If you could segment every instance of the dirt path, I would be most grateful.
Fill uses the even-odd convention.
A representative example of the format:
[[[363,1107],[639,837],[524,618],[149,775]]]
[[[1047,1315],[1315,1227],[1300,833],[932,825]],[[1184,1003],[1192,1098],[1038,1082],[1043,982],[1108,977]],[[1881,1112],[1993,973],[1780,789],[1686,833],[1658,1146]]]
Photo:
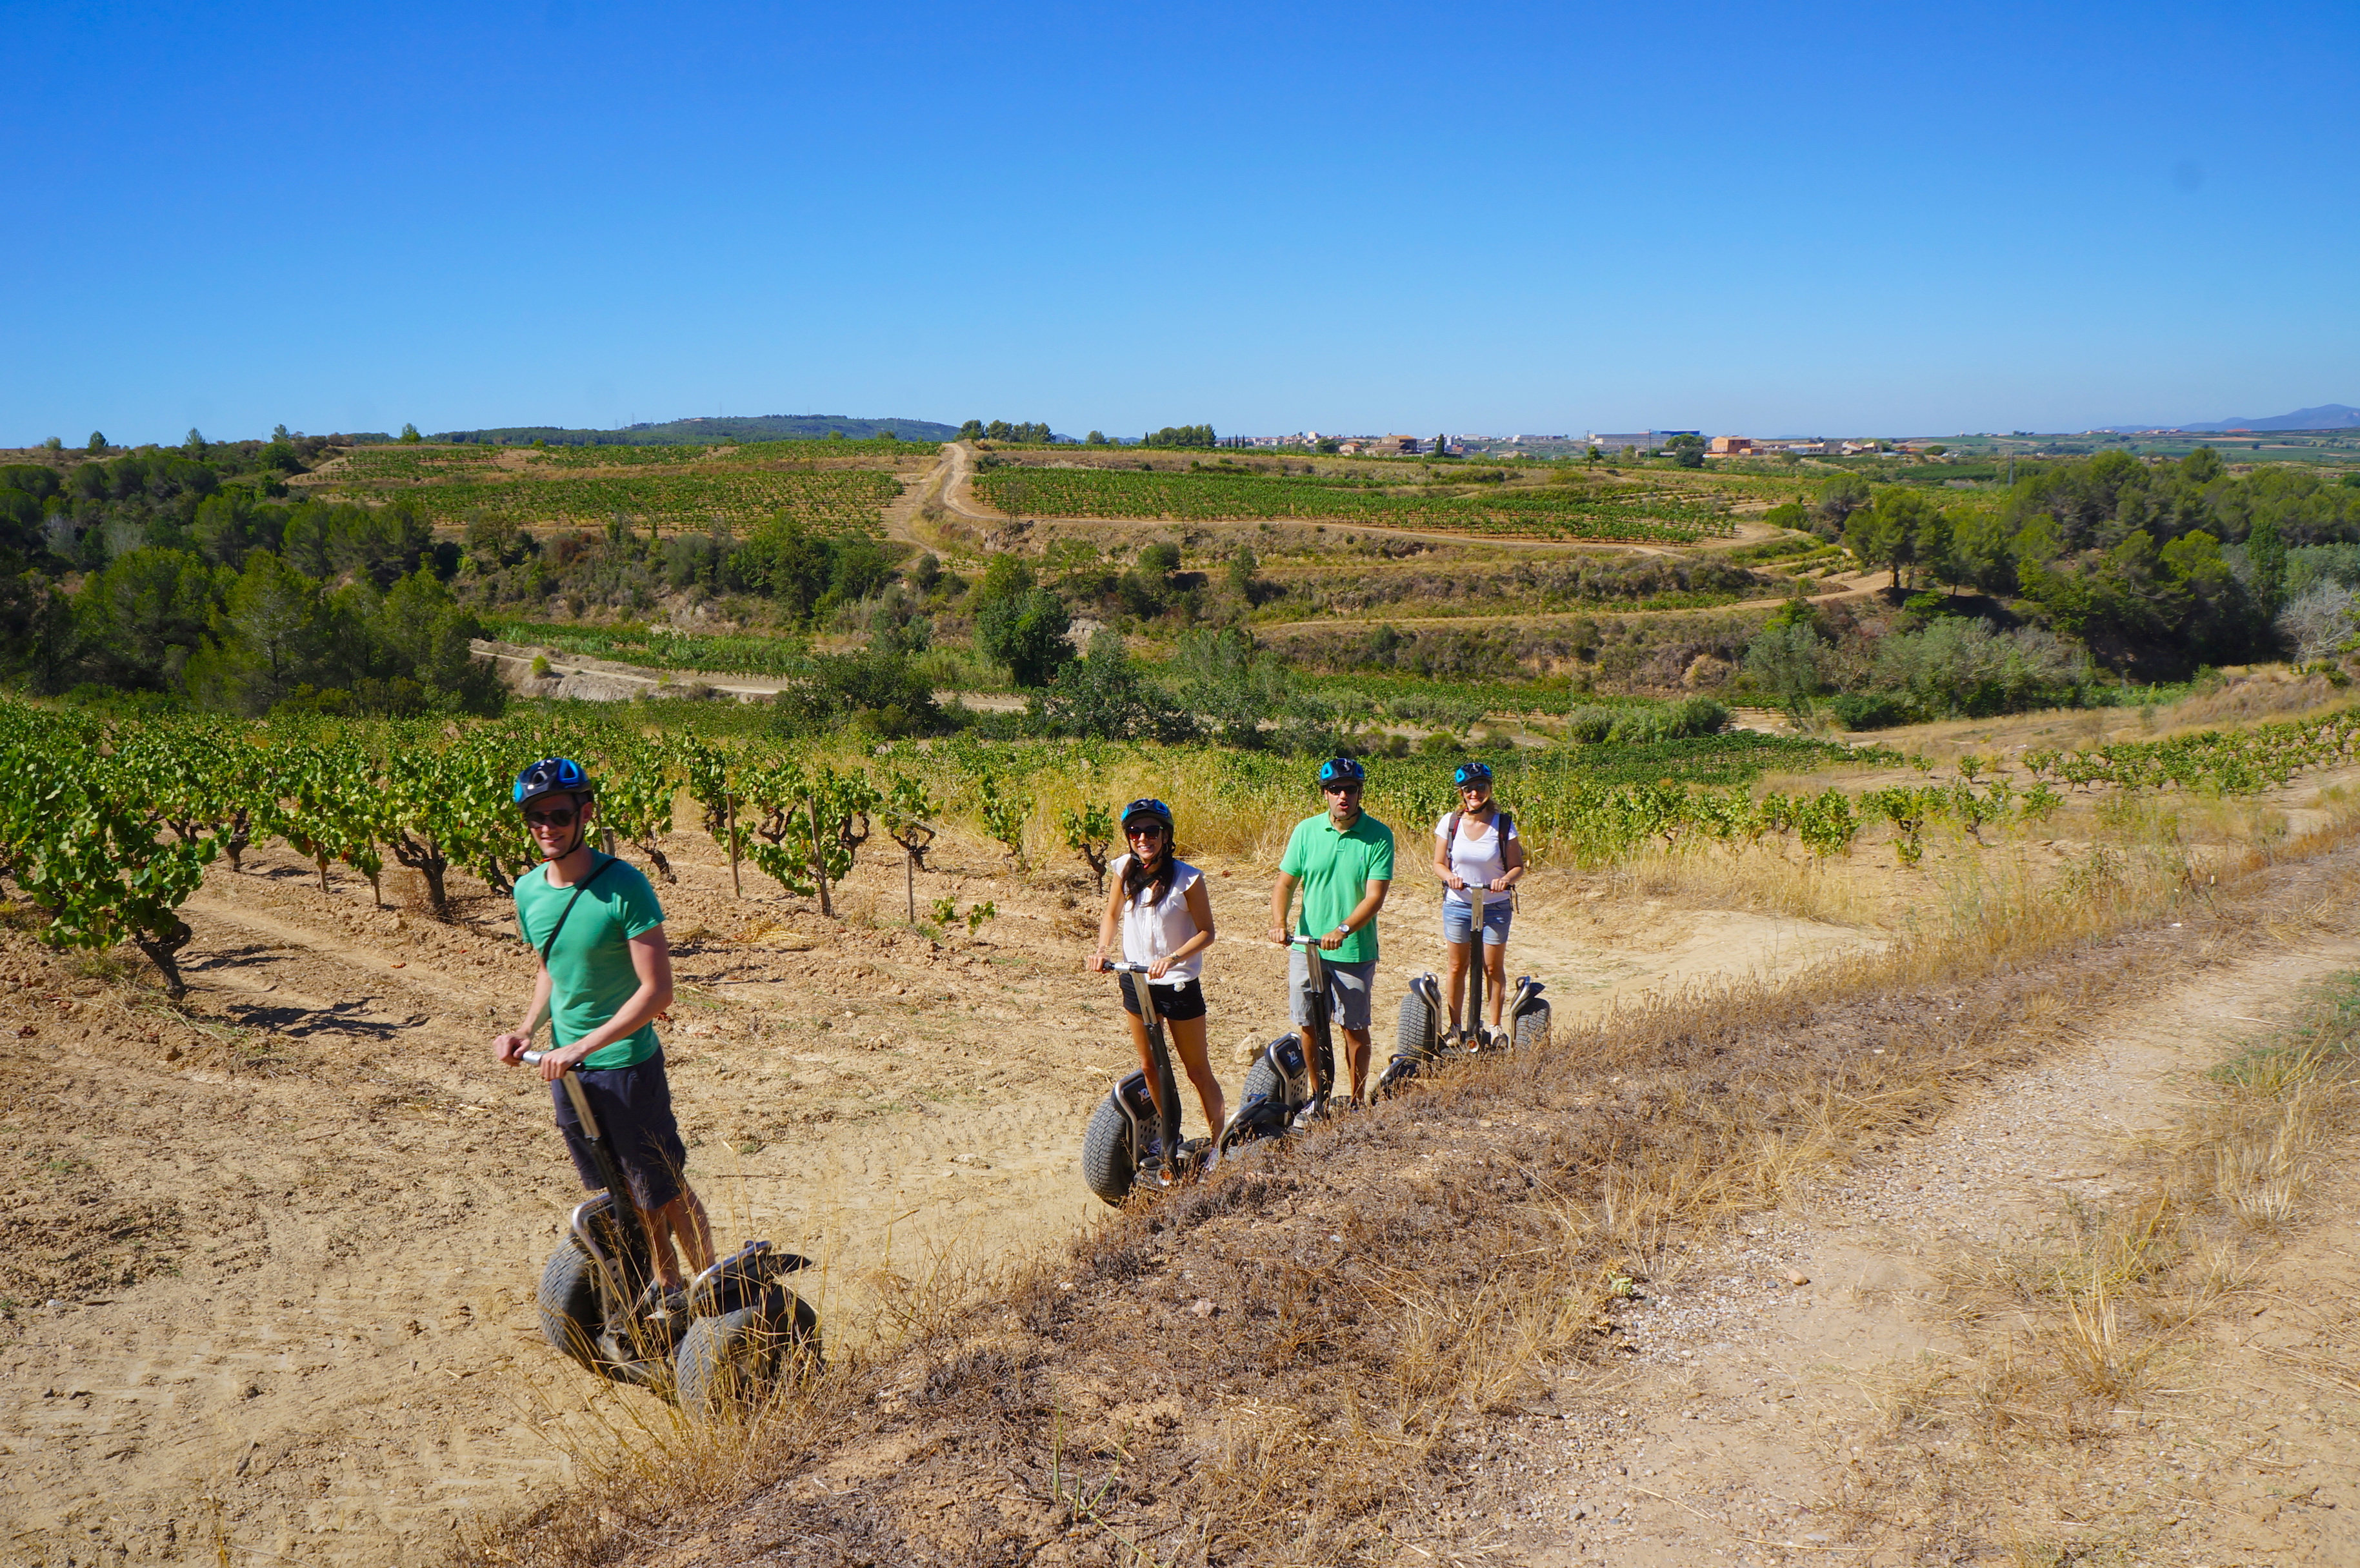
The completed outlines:
[[[282,851],[256,851],[241,875],[217,865],[189,909],[191,1011],[185,1018],[4,931],[0,940],[0,1563],[135,1563],[227,1552],[230,1563],[380,1563],[430,1549],[463,1520],[547,1488],[563,1472],[552,1432],[661,1412],[640,1395],[601,1393],[541,1344],[530,1290],[575,1193],[538,1083],[492,1065],[485,1043],[525,996],[530,958],[512,938],[504,899],[464,898],[453,924],[372,907],[367,883],[335,871],[324,894],[309,865]],[[840,890],[841,924],[757,887],[740,902],[709,843],[674,834],[678,885],[662,887],[681,986],[665,1041],[696,1180],[727,1241],[761,1235],[825,1260],[811,1288],[839,1345],[881,1332],[892,1304],[945,1256],[989,1259],[1055,1239],[1098,1214],[1076,1170],[1081,1122],[1130,1057],[1109,989],[1077,969],[1096,894],[1062,870],[1011,878],[980,845],[946,844],[918,896],[998,903],[978,941],[902,931],[900,866],[866,860]],[[1644,906],[1615,912],[1569,898],[1535,901],[1518,929],[1517,966],[1549,975],[1562,1014],[1585,1014],[1669,983],[1745,970],[1775,975],[1867,938],[1841,927]],[[1224,939],[1207,975],[1219,1072],[1235,1094],[1235,1045],[1282,1027],[1280,955],[1251,939],[1266,911],[1267,873],[1248,865],[1207,866]],[[1429,899],[1404,894],[1383,916],[1389,1019],[1402,975],[1440,959]]]
[[[2063,1216],[2120,1208],[2139,1193],[2140,1135],[2164,1123],[2203,1070],[2288,1018],[2307,986],[2360,965],[2360,940],[2309,943],[2223,965],[2169,993],[2075,1028],[2076,1044],[1799,1203],[1664,1270],[1627,1320],[1633,1364],[1621,1379],[1565,1389],[1579,1415],[1523,1422],[1513,1461],[1528,1479],[1497,1532],[1507,1558],[1551,1567],[1609,1559],[1635,1568],[1725,1563],[1983,1561],[1967,1542],[2014,1542],[2018,1562],[2097,1561],[2149,1563],[2345,1564],[2360,1561],[2360,1491],[2348,1463],[2360,1416],[2353,1298],[2360,1284],[2359,1180],[2346,1168],[2307,1205],[2313,1216],[2219,1327],[2200,1334],[2147,1410],[2123,1411],[2120,1434],[2085,1446],[2072,1474],[2007,1478],[1968,1428],[1896,1416],[1947,1379],[1993,1376],[1972,1357],[1945,1275],[1998,1266],[2054,1233]]]
[[[744,701],[774,697],[789,684],[784,679],[691,670],[658,670],[620,661],[558,654],[528,646],[479,638],[470,641],[474,655],[493,661],[512,688],[534,687],[533,694],[586,701],[626,701],[668,683],[678,688],[699,682],[723,697]],[[1018,693],[942,690],[934,693],[937,702],[945,705],[957,701],[975,710],[1022,711],[1027,700]],[[547,672],[544,676],[533,674],[536,659]]]

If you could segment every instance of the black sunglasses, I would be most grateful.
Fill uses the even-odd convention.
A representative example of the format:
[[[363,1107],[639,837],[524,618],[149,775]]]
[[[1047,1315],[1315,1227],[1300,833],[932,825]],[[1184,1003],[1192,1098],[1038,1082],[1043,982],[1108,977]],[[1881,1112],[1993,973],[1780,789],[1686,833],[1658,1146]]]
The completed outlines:
[[[1355,794],[1362,791],[1363,786],[1357,782],[1339,782],[1324,785],[1323,789],[1327,794]]]
[[[577,809],[561,809],[541,812],[528,811],[524,814],[527,823],[534,825],[544,825],[563,829],[572,825],[579,813]]]

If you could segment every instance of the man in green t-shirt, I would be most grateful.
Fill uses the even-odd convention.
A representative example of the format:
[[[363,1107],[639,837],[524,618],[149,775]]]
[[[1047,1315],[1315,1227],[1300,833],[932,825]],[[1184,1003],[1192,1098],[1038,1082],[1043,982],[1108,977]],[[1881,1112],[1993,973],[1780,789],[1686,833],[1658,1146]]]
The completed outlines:
[[[541,957],[531,1007],[524,1023],[493,1041],[499,1061],[515,1066],[544,1018],[552,1022],[552,1048],[540,1062],[541,1075],[551,1083],[557,1122],[586,1188],[605,1185],[569,1097],[557,1081],[574,1069],[648,1235],[660,1278],[650,1288],[669,1296],[684,1286],[674,1238],[699,1271],[714,1261],[706,1212],[683,1176],[686,1152],[678,1130],[653,1020],[672,1000],[672,976],[661,907],[643,873],[589,847],[587,831],[596,807],[587,772],[569,758],[552,757],[531,765],[517,780],[512,793],[544,863],[515,884],[519,931]]]
[[[1272,939],[1280,945],[1289,943],[1288,910],[1298,885],[1303,894],[1298,934],[1317,936],[1324,953],[1329,1017],[1345,1037],[1353,1102],[1362,1101],[1371,1055],[1371,991],[1379,947],[1374,920],[1383,904],[1393,872],[1394,844],[1393,831],[1359,809],[1366,774],[1357,760],[1338,757],[1322,765],[1318,779],[1328,810],[1298,823],[1289,839],[1272,898]],[[1309,1025],[1308,956],[1297,948],[1290,954],[1290,985],[1296,1025]]]

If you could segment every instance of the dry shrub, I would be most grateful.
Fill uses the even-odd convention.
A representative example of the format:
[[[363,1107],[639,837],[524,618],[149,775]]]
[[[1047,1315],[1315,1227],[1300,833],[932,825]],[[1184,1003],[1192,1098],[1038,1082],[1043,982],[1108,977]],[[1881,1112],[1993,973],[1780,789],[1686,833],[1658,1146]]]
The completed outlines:
[[[2222,727],[2289,718],[2343,702],[2347,696],[2323,675],[2312,674],[2290,679],[2280,673],[2258,672],[2235,679],[2209,692],[2201,692],[2156,710],[2158,734]]]

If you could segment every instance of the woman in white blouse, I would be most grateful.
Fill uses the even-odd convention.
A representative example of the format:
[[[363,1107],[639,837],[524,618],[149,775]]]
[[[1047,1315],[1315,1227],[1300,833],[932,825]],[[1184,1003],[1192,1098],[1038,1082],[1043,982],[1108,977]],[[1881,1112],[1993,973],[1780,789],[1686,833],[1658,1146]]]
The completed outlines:
[[[1130,850],[1109,867],[1112,886],[1088,968],[1103,973],[1109,951],[1120,939],[1124,960],[1148,964],[1149,991],[1213,1134],[1218,1135],[1226,1121],[1225,1096],[1209,1063],[1206,1008],[1200,983],[1201,954],[1215,941],[1215,925],[1201,872],[1177,859],[1172,810],[1159,800],[1142,799],[1127,807],[1121,823]],[[1153,1094],[1156,1082],[1145,1024],[1128,985],[1121,993],[1135,1047]]]
[[[1509,891],[1524,874],[1525,861],[1513,817],[1498,811],[1492,798],[1492,774],[1487,764],[1473,761],[1458,768],[1454,779],[1461,804],[1437,822],[1434,867],[1445,885],[1444,935],[1448,956],[1448,1008],[1456,1029],[1464,1003],[1474,912],[1466,889],[1476,886],[1497,897],[1486,897],[1482,923],[1485,994],[1491,1027],[1500,1028],[1505,997],[1505,946],[1513,917]],[[1478,1020],[1468,1019],[1466,1032],[1471,1034]]]

